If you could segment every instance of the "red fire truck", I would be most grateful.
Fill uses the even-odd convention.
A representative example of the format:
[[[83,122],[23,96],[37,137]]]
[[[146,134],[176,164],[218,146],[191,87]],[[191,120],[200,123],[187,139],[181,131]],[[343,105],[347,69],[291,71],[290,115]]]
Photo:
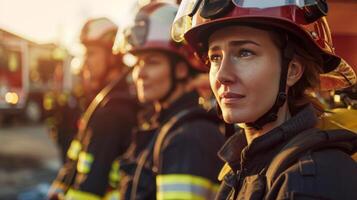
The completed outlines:
[[[60,48],[56,45],[52,44],[38,44],[10,32],[0,29],[0,123],[3,123],[14,117],[20,117],[33,122],[39,122],[43,117],[43,108],[42,103],[44,94],[51,90],[62,90],[70,87],[70,77],[64,75],[70,73],[69,64],[70,58],[65,50]]]

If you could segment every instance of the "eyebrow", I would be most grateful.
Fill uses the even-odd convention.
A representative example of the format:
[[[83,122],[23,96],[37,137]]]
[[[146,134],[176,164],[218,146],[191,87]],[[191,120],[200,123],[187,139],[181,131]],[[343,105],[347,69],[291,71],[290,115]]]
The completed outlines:
[[[251,40],[236,40],[238,41],[233,41],[229,42],[229,46],[241,46],[247,44],[252,44],[257,46],[261,46],[261,45]],[[222,49],[217,45],[216,45],[211,48],[209,48],[209,51],[216,51]]]
[[[253,44],[257,46],[261,46],[261,45],[251,40],[240,40],[238,41],[233,41],[229,42],[229,46],[241,46],[247,44]]]

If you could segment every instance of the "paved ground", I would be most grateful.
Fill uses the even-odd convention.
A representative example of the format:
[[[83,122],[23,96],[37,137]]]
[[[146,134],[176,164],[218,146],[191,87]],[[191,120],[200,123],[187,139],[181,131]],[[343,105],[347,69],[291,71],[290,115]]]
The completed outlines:
[[[32,191],[46,191],[49,183],[55,176],[60,163],[58,153],[56,147],[48,136],[44,125],[25,125],[17,124],[5,128],[0,126],[0,200],[9,200],[13,199],[30,200],[42,199]]]

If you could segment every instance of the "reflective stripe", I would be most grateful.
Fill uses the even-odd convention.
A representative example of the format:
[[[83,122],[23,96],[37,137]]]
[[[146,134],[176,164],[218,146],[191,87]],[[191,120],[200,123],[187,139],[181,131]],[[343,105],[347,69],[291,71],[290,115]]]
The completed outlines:
[[[112,165],[111,170],[109,174],[109,183],[112,188],[117,188],[119,183],[120,177],[120,173],[119,168],[120,170],[119,164],[119,160],[114,160],[113,164]]]
[[[78,158],[78,156],[82,148],[82,147],[81,143],[77,140],[73,140],[71,143],[69,150],[67,152],[67,157],[73,160],[77,160]]]
[[[196,199],[201,200],[199,199],[205,200],[214,198],[219,186],[213,183],[209,180],[205,178],[191,175],[183,174],[170,174],[166,175],[158,175],[156,179],[158,191],[157,194],[157,200],[176,199]]]
[[[218,180],[221,181],[222,181],[227,174],[231,171],[232,171],[232,170],[228,164],[229,163],[226,163],[221,170],[218,176]]]
[[[65,199],[68,200],[98,200],[102,199],[98,195],[87,192],[71,189],[69,189],[65,196]]]
[[[80,151],[77,167],[77,171],[85,174],[90,172],[91,165],[94,159],[93,155],[82,151],[81,153]]]
[[[120,194],[118,190],[113,190],[108,192],[107,192],[104,197],[103,200],[120,200]]]

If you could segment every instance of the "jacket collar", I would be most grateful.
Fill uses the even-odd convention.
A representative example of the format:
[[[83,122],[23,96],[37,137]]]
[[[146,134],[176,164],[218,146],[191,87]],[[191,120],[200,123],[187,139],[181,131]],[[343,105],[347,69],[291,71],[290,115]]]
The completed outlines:
[[[160,124],[163,124],[168,121],[172,117],[181,111],[187,109],[192,108],[198,106],[198,96],[197,92],[192,91],[184,94],[171,104],[168,108],[164,109],[159,113],[158,114],[157,122]]]
[[[262,152],[267,151],[273,149],[280,144],[290,139],[299,133],[310,128],[314,127],[317,122],[317,118],[314,111],[313,106],[309,104],[304,106],[302,110],[281,125],[273,129],[267,133],[253,140],[251,144],[247,146],[247,142],[245,136],[244,131],[241,131],[230,138],[221,149],[218,154],[221,159],[229,164],[233,169],[240,165],[240,163],[252,158]]]

